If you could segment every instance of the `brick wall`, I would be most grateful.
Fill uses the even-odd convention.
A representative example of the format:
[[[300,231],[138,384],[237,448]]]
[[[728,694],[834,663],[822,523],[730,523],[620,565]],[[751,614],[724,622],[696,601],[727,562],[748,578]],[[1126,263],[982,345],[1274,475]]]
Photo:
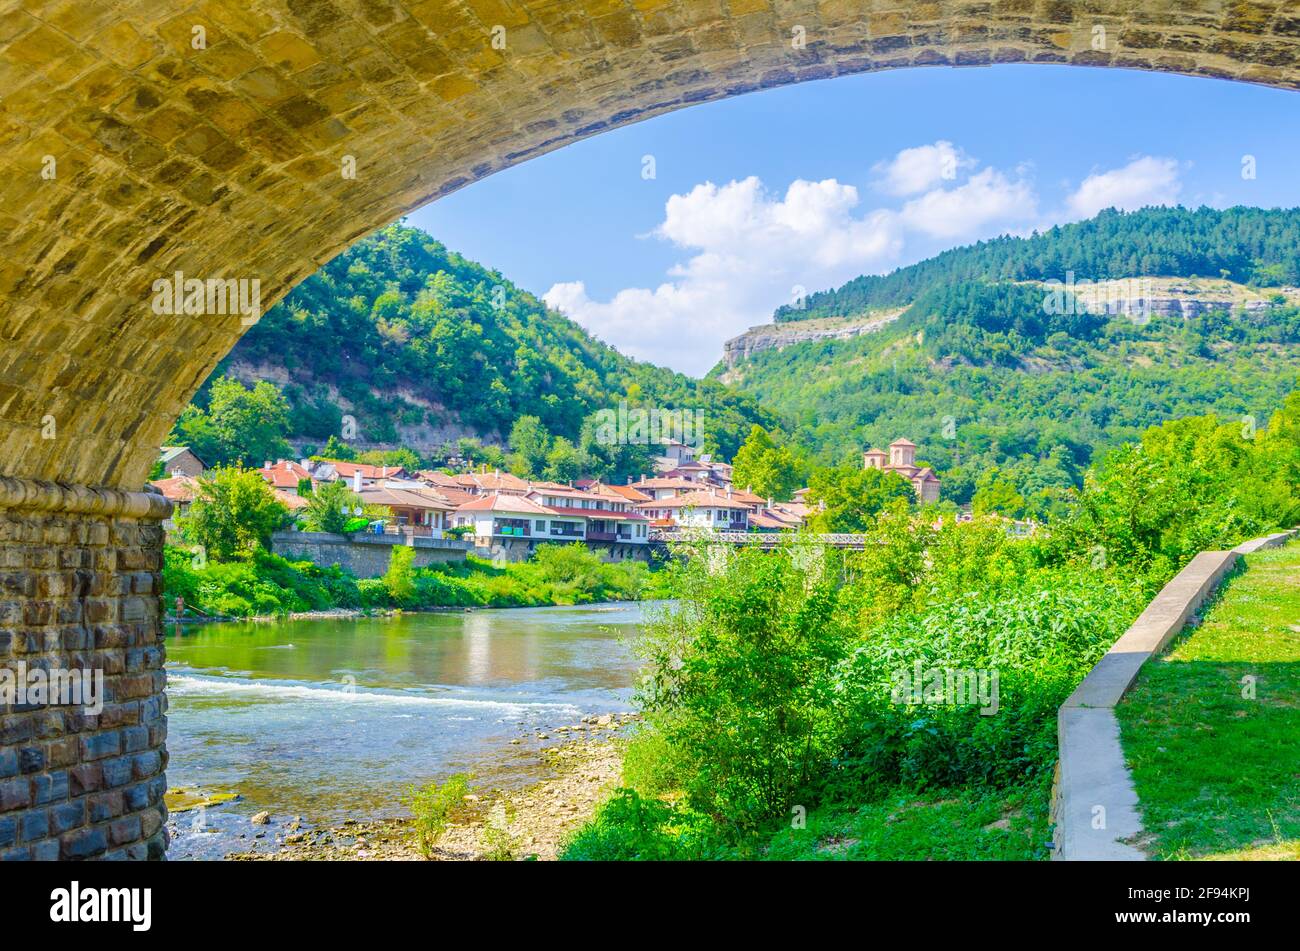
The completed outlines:
[[[27,494],[10,492],[17,480],[0,479],[0,667],[103,670],[103,709],[96,716],[74,706],[0,703],[0,859],[163,858],[166,847],[166,712],[164,656],[159,619],[162,545],[159,517],[168,504],[160,498],[125,492],[70,493],[63,487]],[[42,508],[50,502],[72,502],[73,511]]]

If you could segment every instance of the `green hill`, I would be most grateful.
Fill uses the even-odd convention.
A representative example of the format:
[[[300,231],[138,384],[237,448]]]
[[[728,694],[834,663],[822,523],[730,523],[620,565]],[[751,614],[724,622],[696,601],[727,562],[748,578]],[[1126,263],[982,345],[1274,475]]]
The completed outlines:
[[[774,312],[776,322],[858,315],[872,310],[906,305],[925,291],[945,283],[973,281],[1067,280],[1067,272],[1096,281],[1146,275],[1208,277],[1269,286],[1300,283],[1300,215],[1298,211],[1236,207],[1224,210],[1152,207],[1129,213],[1108,209],[1085,221],[1058,226],[1027,238],[1005,236],[952,250],[881,276],[860,276],[837,289],[811,294],[800,308],[785,305]]]
[[[291,407],[287,437],[297,450],[313,449],[342,434],[344,414],[355,418],[355,435],[345,440],[360,448],[408,447],[433,457],[466,436],[501,444],[521,416],[537,417],[549,434],[577,441],[588,416],[628,398],[634,405],[703,411],[705,448],[731,455],[754,423],[773,422],[755,401],[715,381],[702,381],[625,357],[496,272],[460,256],[418,229],[396,224],[362,240],[307,279],[252,327],[213,373],[178,426],[174,439],[201,441],[212,382],[226,375],[249,384],[262,379],[278,385]]]
[[[1052,488],[1075,483],[1096,453],[1169,418],[1209,413],[1263,427],[1300,374],[1300,294],[1292,287],[1300,261],[1300,212],[1234,208],[1224,211],[1160,208],[1131,213],[1114,212],[1026,239],[1004,238],[950,251],[885,277],[863,277],[811,298],[798,318],[860,317],[888,307],[905,307],[899,318],[853,338],[776,342],[712,372],[783,415],[793,440],[808,449],[815,463],[834,463],[904,434],[919,444],[924,461],[946,471],[944,495],[964,503],[981,483],[1001,482],[1045,506]],[[1038,282],[1065,278],[1067,272],[1095,279],[1155,278],[1093,287],[1101,298],[1126,288],[1146,300],[1136,315],[1108,312],[1079,289],[1074,296]],[[790,312],[781,311],[782,327],[798,326]]]

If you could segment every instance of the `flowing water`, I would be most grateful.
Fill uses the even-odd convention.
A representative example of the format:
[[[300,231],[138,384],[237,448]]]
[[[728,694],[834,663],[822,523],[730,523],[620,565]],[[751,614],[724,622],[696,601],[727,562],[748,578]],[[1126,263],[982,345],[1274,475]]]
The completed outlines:
[[[278,821],[300,815],[307,826],[403,815],[400,798],[408,784],[443,779],[454,772],[473,772],[476,786],[513,788],[539,776],[535,734],[578,723],[581,717],[627,710],[636,666],[628,643],[649,603],[404,615],[387,618],[313,619],[190,627],[167,636],[169,787],[238,796],[231,802],[173,814],[171,858],[219,858],[228,852],[273,848],[274,835],[249,824],[252,814],[268,810]]]

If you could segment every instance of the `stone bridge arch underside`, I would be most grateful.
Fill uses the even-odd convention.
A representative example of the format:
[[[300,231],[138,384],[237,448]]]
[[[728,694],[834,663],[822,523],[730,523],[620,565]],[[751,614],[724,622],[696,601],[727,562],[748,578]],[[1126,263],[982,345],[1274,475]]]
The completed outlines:
[[[162,855],[165,721],[158,590],[164,501],[141,490],[156,450],[178,412],[245,328],[239,314],[156,314],[152,284],[180,272],[187,278],[259,281],[263,310],[350,243],[416,207],[503,168],[592,134],[691,104],[800,81],[906,66],[1060,63],[1159,70],[1295,88],[1300,82],[1300,12],[1285,0],[954,0],[199,0],[0,0],[0,662],[103,669],[110,697],[100,715],[46,704],[0,704],[0,858]]]

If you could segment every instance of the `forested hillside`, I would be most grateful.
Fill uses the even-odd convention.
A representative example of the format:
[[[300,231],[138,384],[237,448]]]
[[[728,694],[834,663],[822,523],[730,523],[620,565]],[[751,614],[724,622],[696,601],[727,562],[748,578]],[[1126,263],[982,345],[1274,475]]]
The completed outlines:
[[[1132,212],[1106,210],[1091,219],[1052,228],[1027,238],[1005,236],[952,250],[882,276],[860,276],[837,289],[811,294],[800,308],[785,305],[775,312],[777,322],[814,318],[858,315],[869,310],[906,305],[928,289],[951,282],[1065,280],[1068,272],[1093,281],[1148,275],[1224,278],[1243,284],[1275,285],[1300,283],[1300,215],[1296,211],[1239,207],[1224,210],[1154,207]]]
[[[1266,424],[1300,374],[1300,294],[1292,287],[1300,261],[1300,212],[1241,209],[1222,211],[1161,208],[1128,214],[1113,212],[1030,239],[1006,238],[952,251],[885,277],[864,277],[812,299],[804,314],[852,314],[901,303],[909,305],[900,317],[877,332],[845,340],[819,340],[760,352],[716,373],[784,416],[790,441],[807,449],[813,461],[827,464],[856,457],[862,449],[904,435],[921,445],[923,460],[941,470],[944,496],[965,503],[981,490],[986,498],[1004,498],[1000,511],[1040,514],[1050,512],[1061,487],[1075,485],[1100,450],[1132,438],[1167,419],[1213,413],[1249,428]],[[1067,270],[1084,279],[1158,277],[1139,283],[1150,307],[1135,315],[1102,312],[1065,292],[1045,307],[1053,292],[1036,279],[1063,279]]]
[[[174,440],[201,443],[210,427],[204,416],[214,381],[228,375],[247,383],[265,379],[280,388],[289,405],[288,439],[300,448],[323,445],[333,435],[360,447],[408,447],[430,456],[466,435],[502,443],[520,417],[536,417],[548,434],[577,442],[590,415],[627,399],[633,405],[704,411],[705,448],[731,455],[754,423],[771,424],[754,400],[713,381],[705,382],[625,357],[499,274],[464,258],[419,230],[397,223],[356,244],[306,280],[252,327],[212,376],[178,424]],[[343,433],[343,414],[356,418],[355,435]]]

